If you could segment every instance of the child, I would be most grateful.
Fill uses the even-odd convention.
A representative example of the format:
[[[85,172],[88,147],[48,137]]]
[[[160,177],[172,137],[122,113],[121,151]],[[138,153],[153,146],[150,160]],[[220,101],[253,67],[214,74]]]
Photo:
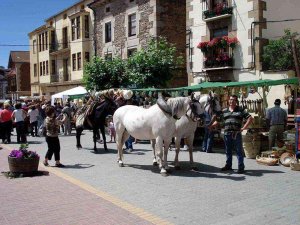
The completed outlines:
[[[109,141],[112,142],[112,139],[115,143],[116,134],[115,127],[114,128],[113,118],[110,118],[109,121],[108,128],[109,126],[111,140]]]

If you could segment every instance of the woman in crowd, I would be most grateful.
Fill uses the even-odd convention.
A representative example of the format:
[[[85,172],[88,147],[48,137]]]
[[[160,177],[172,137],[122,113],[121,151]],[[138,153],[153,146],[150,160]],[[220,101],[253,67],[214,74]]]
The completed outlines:
[[[10,110],[10,104],[8,103],[4,103],[4,109],[1,111],[0,116],[1,125],[2,135],[2,142],[6,144],[11,142],[11,138],[12,122],[12,113]]]
[[[55,109],[51,106],[47,106],[45,110],[47,116],[45,120],[46,134],[46,141],[48,146],[48,150],[46,154],[45,159],[42,163],[46,166],[50,166],[48,162],[52,157],[54,153],[55,162],[56,167],[64,167],[64,165],[60,163],[60,144],[58,136],[59,126],[61,126],[63,122],[55,117]]]
[[[27,141],[26,137],[26,133],[24,119],[25,119],[27,115],[26,111],[23,110],[22,107],[21,103],[16,103],[15,105],[15,109],[12,114],[12,118],[14,121],[16,125],[17,141],[19,143],[26,143]]]

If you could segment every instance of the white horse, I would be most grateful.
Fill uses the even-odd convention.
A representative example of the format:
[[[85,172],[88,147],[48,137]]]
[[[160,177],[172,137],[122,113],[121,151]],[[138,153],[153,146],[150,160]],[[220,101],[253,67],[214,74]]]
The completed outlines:
[[[180,169],[178,158],[180,149],[180,142],[182,138],[186,138],[186,144],[188,148],[190,159],[190,165],[192,169],[197,170],[197,167],[194,166],[193,155],[193,148],[194,134],[197,128],[198,120],[194,116],[192,111],[191,111],[176,121],[176,126],[174,135],[175,139],[175,143],[176,153],[174,163],[176,169]],[[197,114],[199,115],[203,113],[204,111],[212,115],[217,113],[221,111],[221,106],[217,95],[210,91],[209,94],[202,95],[195,98],[199,100],[200,106],[197,106],[198,109]]]
[[[121,107],[114,113],[113,119],[115,124],[116,134],[116,139],[118,151],[118,160],[119,166],[123,166],[123,152],[122,147],[130,135],[138,139],[147,140],[155,139],[156,141],[155,147],[159,165],[161,169],[161,174],[166,174],[168,169],[168,164],[167,160],[168,148],[175,130],[175,126],[176,118],[182,117],[187,111],[192,101],[189,97],[179,97],[175,98],[171,98],[166,102],[167,112],[164,111],[156,104],[147,109],[136,106],[128,105]],[[163,151],[163,145],[165,146]],[[161,159],[163,154],[163,160]]]

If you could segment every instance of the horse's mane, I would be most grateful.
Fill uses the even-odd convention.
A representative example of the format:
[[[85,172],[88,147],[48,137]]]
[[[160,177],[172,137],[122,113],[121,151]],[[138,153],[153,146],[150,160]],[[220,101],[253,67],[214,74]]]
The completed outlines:
[[[178,97],[174,98],[169,98],[167,101],[167,105],[171,108],[172,112],[172,116],[177,115],[179,111],[180,112],[185,109],[184,106],[185,108],[185,103],[187,99],[187,97]]]

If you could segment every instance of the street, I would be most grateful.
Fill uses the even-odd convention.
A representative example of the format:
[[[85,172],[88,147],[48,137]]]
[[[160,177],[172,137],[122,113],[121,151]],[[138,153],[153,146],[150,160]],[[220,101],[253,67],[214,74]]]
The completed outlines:
[[[190,171],[188,162],[189,158],[187,151],[181,151],[179,157],[182,167],[180,171],[174,170],[171,164],[172,172],[168,177],[161,176],[158,167],[152,167],[152,151],[149,144],[135,144],[133,153],[124,153],[125,167],[120,168],[117,163],[116,143],[108,143],[109,153],[104,152],[101,144],[97,144],[99,150],[98,154],[93,153],[92,133],[85,130],[82,139],[83,149],[79,150],[75,148],[75,136],[60,136],[61,150],[61,162],[67,166],[63,168],[53,168],[86,184],[90,185],[96,189],[109,194],[144,210],[173,224],[222,224],[226,225],[243,224],[299,224],[300,218],[300,201],[296,198],[300,193],[299,172],[280,166],[269,167],[257,164],[255,160],[245,158],[246,173],[242,175],[236,173],[237,161],[235,157],[233,163],[234,173],[223,173],[218,170],[225,165],[225,154],[220,152],[209,154],[197,151],[194,152],[194,160],[200,171]],[[48,148],[43,137],[28,137],[29,149],[36,150],[41,157],[40,164]],[[168,157],[169,162],[174,160],[175,151],[170,151]],[[9,147],[18,147],[18,144],[10,144]],[[53,158],[49,165],[54,165]],[[15,135],[11,141],[15,141]],[[111,139],[107,135],[107,140]]]

